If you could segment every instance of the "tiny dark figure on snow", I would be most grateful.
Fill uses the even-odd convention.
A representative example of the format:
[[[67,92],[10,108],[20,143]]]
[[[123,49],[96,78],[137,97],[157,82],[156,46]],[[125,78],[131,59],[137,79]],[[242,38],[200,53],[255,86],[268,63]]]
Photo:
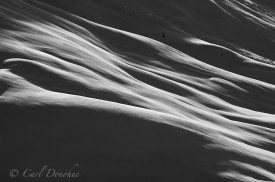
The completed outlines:
[[[162,37],[165,38],[165,35],[163,31]]]

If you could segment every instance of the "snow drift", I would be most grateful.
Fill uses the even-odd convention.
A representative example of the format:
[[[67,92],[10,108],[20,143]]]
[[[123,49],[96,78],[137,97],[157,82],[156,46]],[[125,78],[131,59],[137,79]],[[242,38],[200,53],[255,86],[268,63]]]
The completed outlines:
[[[274,56],[274,6],[272,2],[244,1],[227,0],[165,1],[108,1],[93,0],[69,1],[2,0],[1,4],[0,18],[1,22],[0,43],[1,58],[0,62],[1,156],[0,178],[6,181],[15,181],[8,175],[11,169],[39,168],[45,164],[63,169],[77,162],[80,167],[80,181],[247,181],[275,181],[275,162],[274,129],[275,113]],[[31,179],[18,176],[17,180],[30,181]],[[161,36],[163,30],[167,35],[164,40]],[[239,33],[249,27],[249,32]],[[43,181],[57,179],[34,179]],[[230,27],[237,30],[226,30]]]

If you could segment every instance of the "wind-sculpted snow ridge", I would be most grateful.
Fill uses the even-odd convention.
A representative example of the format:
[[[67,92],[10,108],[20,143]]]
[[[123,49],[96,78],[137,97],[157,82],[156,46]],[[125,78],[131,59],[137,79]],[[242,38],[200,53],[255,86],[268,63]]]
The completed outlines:
[[[0,75],[1,142],[1,173],[0,178],[6,181],[13,180],[9,175],[9,171],[14,168],[23,169],[38,169],[45,164],[54,168],[66,169],[73,163],[80,163],[80,181],[231,181],[252,182],[275,181],[275,148],[274,144],[275,134],[274,128],[275,110],[275,88],[273,84],[244,76],[207,64],[165,44],[147,37],[99,24],[37,1],[1,0],[0,13],[1,26],[0,35],[1,66]],[[227,48],[208,43],[195,38],[190,38],[185,41],[195,45],[206,45],[225,53],[252,62],[249,58],[245,58]],[[263,72],[267,71],[274,77],[274,67],[255,62],[253,69],[258,66]],[[19,176],[20,181],[29,181],[30,177]],[[43,176],[37,180],[45,181],[45,176]]]

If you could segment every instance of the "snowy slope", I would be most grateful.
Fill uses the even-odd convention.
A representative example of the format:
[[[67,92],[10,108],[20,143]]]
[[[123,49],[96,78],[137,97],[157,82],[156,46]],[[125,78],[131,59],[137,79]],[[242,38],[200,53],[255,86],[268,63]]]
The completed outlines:
[[[0,40],[1,62],[0,69],[1,149],[0,177],[7,181],[13,181],[8,172],[15,167],[21,170],[31,168],[39,168],[45,164],[64,169],[77,162],[80,167],[80,181],[249,181],[275,181],[275,153],[274,139],[275,103],[274,50],[274,20],[272,6],[254,1],[225,0],[221,1],[207,0],[185,1],[126,1],[82,0],[78,1],[52,0],[47,1],[25,0],[1,0],[0,5]],[[31,179],[19,175],[17,179],[21,181],[30,181]],[[43,177],[37,180],[45,181],[56,180]],[[163,32],[167,33],[165,39],[161,36]]]

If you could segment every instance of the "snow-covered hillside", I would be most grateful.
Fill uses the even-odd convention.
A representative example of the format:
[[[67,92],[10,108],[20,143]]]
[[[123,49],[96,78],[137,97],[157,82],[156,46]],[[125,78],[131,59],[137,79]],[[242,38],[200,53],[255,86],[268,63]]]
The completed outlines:
[[[249,182],[275,181],[275,86],[274,51],[275,23],[274,12],[275,5],[272,1],[240,0],[154,0],[150,1],[102,0],[0,0],[0,122],[1,126],[0,179],[7,181],[48,181],[67,180],[90,181],[195,181],[234,181]],[[22,175],[22,169],[39,169],[45,165],[65,170],[75,163],[79,164],[79,179],[58,178],[42,176],[35,179]],[[10,177],[10,170],[15,168],[19,170],[18,177]]]

